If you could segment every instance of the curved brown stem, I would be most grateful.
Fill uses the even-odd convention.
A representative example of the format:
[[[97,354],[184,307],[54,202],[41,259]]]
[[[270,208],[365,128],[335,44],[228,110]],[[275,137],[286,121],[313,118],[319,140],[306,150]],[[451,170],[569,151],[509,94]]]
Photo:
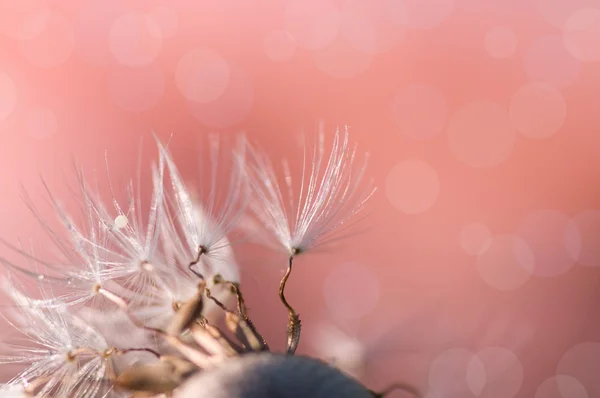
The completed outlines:
[[[200,260],[201,256],[207,252],[207,249],[203,246],[199,246],[198,251],[198,253],[196,259],[188,264],[188,269],[195,275],[201,279],[204,280],[204,276],[200,273],[195,270],[194,266],[200,262]]]
[[[295,352],[299,343],[301,330],[301,322],[299,316],[291,305],[287,301],[284,293],[286,284],[292,270],[293,260],[294,256],[293,255],[289,257],[288,267],[280,283],[279,292],[279,296],[282,302],[288,311],[287,344],[287,353],[293,355]]]

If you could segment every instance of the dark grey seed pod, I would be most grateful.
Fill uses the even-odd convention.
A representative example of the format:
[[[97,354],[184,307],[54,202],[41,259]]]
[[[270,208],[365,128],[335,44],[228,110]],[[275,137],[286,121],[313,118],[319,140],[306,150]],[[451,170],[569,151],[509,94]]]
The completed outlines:
[[[302,398],[306,397],[319,398],[373,398],[372,393],[360,383],[331,366],[317,359],[301,356],[290,356],[266,352],[249,354],[231,359],[214,370],[203,371],[191,378],[180,387],[173,398]]]

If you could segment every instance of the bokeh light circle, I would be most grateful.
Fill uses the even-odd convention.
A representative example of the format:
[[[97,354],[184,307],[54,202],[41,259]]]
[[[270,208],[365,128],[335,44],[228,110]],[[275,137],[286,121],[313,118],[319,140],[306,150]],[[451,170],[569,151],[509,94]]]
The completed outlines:
[[[163,95],[165,87],[165,81],[164,74],[158,65],[153,64],[148,66],[135,68],[122,65],[114,67],[111,69],[108,79],[108,84],[110,95],[116,105],[123,109],[134,112],[139,112],[151,109],[156,105]]]
[[[377,43],[378,39],[375,25],[364,13],[352,7],[343,7],[340,13],[340,25],[338,38],[343,39],[349,46],[358,51],[373,54],[377,54]]]
[[[577,214],[573,217],[573,221],[578,230],[581,242],[581,249],[577,259],[579,264],[590,267],[600,267],[600,210],[587,210]]]
[[[477,355],[474,355],[467,365],[466,374],[466,382],[472,394],[476,396],[480,396],[486,385],[487,379],[485,368]]]
[[[350,336],[331,324],[325,324],[323,323],[317,326],[314,337],[311,341],[319,356],[345,373],[357,378],[361,377],[367,361],[367,347],[357,339]]]
[[[388,199],[395,208],[404,213],[413,215],[421,213],[429,209],[435,204],[440,192],[440,184],[437,172],[427,163],[421,160],[415,159],[409,159],[398,164],[391,169],[386,179],[386,194]]]
[[[483,396],[491,398],[512,398],[516,396],[522,387],[524,379],[524,368],[520,360],[512,351],[502,347],[486,347],[476,354],[477,361],[472,359],[467,370],[467,381],[473,393],[477,396]],[[481,372],[481,364],[485,372]]]
[[[43,68],[50,68],[58,66],[62,64],[69,59],[75,47],[75,41],[73,29],[68,19],[61,14],[52,12],[44,28],[40,34],[32,38],[26,39],[20,41],[20,49],[25,58],[34,65]]]
[[[566,47],[573,56],[582,61],[589,62],[595,62],[600,61],[600,8],[584,8],[576,11],[569,17],[563,29],[563,36]],[[600,2],[597,3],[600,7]]]
[[[563,29],[570,16],[579,9],[588,8],[598,6],[598,0],[535,0],[535,3],[542,17],[548,22],[558,29]]]
[[[354,47],[360,51],[376,54],[384,53],[392,49],[395,44],[400,40],[404,33],[406,25],[405,23],[400,23],[391,16],[385,2],[375,2],[368,0],[346,0],[342,3],[340,15],[340,34]]]
[[[527,215],[518,225],[516,233],[523,239],[534,254],[535,262],[533,274],[540,277],[554,277],[564,274],[574,266],[581,250],[581,238],[576,225],[568,215],[556,210],[538,210]]]
[[[321,49],[331,44],[338,34],[339,30],[340,15],[338,10],[331,0],[289,0],[285,11],[284,22],[285,29],[294,39],[300,47],[310,50],[316,50]]]
[[[439,90],[432,86],[420,83],[414,83],[403,87],[397,92],[392,101],[391,108],[391,115],[393,120],[399,128],[399,132],[403,135],[412,139],[421,140],[433,138],[444,130],[448,116],[448,106],[445,97]]]
[[[534,398],[591,398],[584,386],[575,378],[565,375],[557,375],[547,379],[538,386]]]
[[[17,40],[29,40],[38,36],[46,27],[51,17],[51,13],[46,0],[18,0],[13,1],[6,1],[0,2],[0,31],[9,38]]]
[[[359,51],[346,40],[342,37],[339,37],[326,47],[313,52],[313,57],[314,63],[317,68],[331,77],[343,79],[352,78],[367,70],[370,66],[374,58],[373,54],[366,52]]]
[[[158,34],[158,38],[164,39],[174,37],[178,28],[179,18],[177,12],[173,8],[166,5],[160,5],[153,8],[149,11],[148,15],[154,22],[159,29],[149,29],[149,34]]]
[[[230,67],[227,61],[218,54],[211,50],[202,48],[197,48],[186,53],[178,62],[175,73],[175,77],[178,89],[186,99],[200,103],[207,103],[215,100],[221,96],[225,91],[230,83],[231,75]]]
[[[467,374],[469,367],[472,374],[485,375],[485,370],[483,364],[475,354],[465,349],[454,348],[446,350],[437,356],[430,365],[429,370],[429,380],[430,394],[435,397],[456,396],[453,394],[467,394],[471,389],[467,379]]]
[[[435,28],[444,22],[453,12],[455,4],[455,0],[385,0],[391,16],[400,24],[405,24],[412,29],[431,29]]]
[[[475,222],[463,226],[459,235],[459,242],[461,247],[467,254],[475,256],[483,254],[491,246],[492,240],[492,234],[489,228],[484,223]]]
[[[276,62],[281,62],[290,60],[293,56],[296,49],[296,45],[292,36],[286,30],[272,30],[265,38],[263,44],[263,50],[269,59]]]
[[[496,166],[508,158],[516,141],[516,133],[509,118],[507,110],[497,103],[482,100],[469,103],[459,108],[451,115],[447,129],[448,144],[457,159],[469,166],[477,168],[486,168]]]
[[[101,67],[108,65],[113,58],[110,47],[109,37],[112,25],[123,13],[124,3],[120,0],[86,0],[82,1],[74,22],[75,28],[76,53],[82,59],[92,65]]]
[[[548,84],[544,83],[528,83],[519,88],[512,98],[510,104],[509,111],[511,120],[517,131],[529,138],[540,139],[547,138],[558,132],[565,122],[567,111],[566,101],[560,91]]]
[[[228,62],[230,72],[229,83],[223,94],[211,102],[203,103],[187,100],[188,107],[193,116],[207,126],[218,128],[227,128],[235,125],[241,122],[250,115],[254,102],[255,89],[254,84],[250,76],[246,71],[236,64]]]
[[[135,67],[148,65],[155,61],[161,51],[163,42],[161,28],[153,18],[146,14],[134,12],[127,12],[119,17],[111,26],[109,34],[109,43],[111,51],[115,58],[121,63],[125,65]]]
[[[477,269],[481,277],[489,286],[502,291],[507,291],[514,290],[522,286],[528,281],[532,274],[535,262],[534,254],[525,241],[518,236],[509,234],[501,234],[493,237],[489,248],[482,254],[477,257],[476,262]]]
[[[559,89],[563,89],[571,85],[578,77],[580,70],[580,63],[566,48],[562,35],[548,35],[539,37],[533,40],[527,48],[523,58],[525,71],[529,81],[548,83]]]
[[[332,314],[337,318],[343,320],[355,320],[370,314],[378,305],[380,297],[380,283],[372,269],[364,265],[356,263],[344,263],[338,265],[331,269],[330,273],[324,278],[323,285],[323,292],[326,304]],[[357,288],[361,292],[357,295]]]
[[[571,376],[581,383],[585,388],[590,397],[595,397],[600,396],[600,379],[598,376],[598,369],[600,369],[600,342],[584,342],[573,347],[566,352],[561,359],[557,367],[557,374]]]
[[[25,115],[25,130],[29,136],[38,139],[45,139],[52,136],[57,132],[58,126],[58,122],[55,113],[50,108],[44,107],[35,107],[28,110]]]
[[[513,29],[507,26],[497,26],[489,29],[487,31],[484,38],[484,47],[487,53],[492,57],[501,59],[510,57],[514,54],[517,47],[517,37]]]
[[[10,76],[5,73],[0,71],[0,121],[8,118],[13,112],[15,108],[17,100],[17,89],[15,84],[13,80]]]

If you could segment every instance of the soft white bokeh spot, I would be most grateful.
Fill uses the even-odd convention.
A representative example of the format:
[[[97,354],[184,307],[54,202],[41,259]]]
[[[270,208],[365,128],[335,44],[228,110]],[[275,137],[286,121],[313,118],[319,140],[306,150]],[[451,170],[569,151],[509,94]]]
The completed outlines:
[[[330,311],[337,319],[344,320],[355,320],[370,314],[378,305],[381,293],[380,290],[380,282],[377,277],[373,272],[372,268],[356,263],[344,263],[336,265],[324,279],[323,284],[323,292],[326,305]],[[357,281],[360,285],[360,294],[357,294]]]
[[[397,23],[405,24],[412,29],[432,29],[443,23],[453,12],[455,4],[455,0],[385,0],[391,16],[396,19]]]
[[[375,25],[364,13],[354,7],[343,4],[347,6],[341,8],[340,15],[340,28],[338,37],[344,40],[349,46],[358,51],[373,54],[377,54],[377,34]]]
[[[123,12],[124,4],[121,0],[83,0],[74,21],[75,27],[76,52],[84,61],[96,66],[106,66],[113,58],[110,47],[109,38],[110,31],[113,24]]]
[[[563,29],[570,16],[577,10],[590,7],[599,6],[598,0],[534,0],[538,10],[539,10],[541,16],[549,23],[559,29]]]
[[[34,65],[43,68],[50,68],[58,66],[67,61],[73,52],[75,45],[74,33],[70,21],[63,15],[52,11],[44,28],[40,34],[32,38],[20,40],[20,49],[25,58]]]
[[[487,284],[496,289],[503,291],[507,291],[514,290],[522,286],[528,281],[532,274],[535,262],[534,254],[523,239],[515,235],[507,234],[501,234],[493,237],[490,247],[482,254],[477,257],[476,263],[477,269],[481,277]]]
[[[479,351],[476,355],[477,360],[472,360],[469,364],[467,375],[467,380],[470,386],[472,386],[471,391],[477,396],[483,396],[489,398],[513,398],[518,394],[523,384],[524,378],[524,368],[518,357],[510,350],[503,347],[488,347]],[[480,371],[481,363],[485,372]]]
[[[565,375],[556,375],[558,376],[553,376],[547,379],[538,386],[534,398],[591,398],[584,386],[575,378]]]
[[[320,323],[317,327],[313,337],[310,341],[316,350],[320,358],[333,365],[342,371],[352,376],[357,378],[361,376],[365,367],[367,358],[367,347],[357,339],[350,336],[331,324]]]
[[[162,48],[163,41],[160,27],[155,20],[148,15],[136,12],[127,12],[119,17],[111,26],[109,36],[109,43],[111,51],[119,63],[133,67],[146,66],[154,62],[158,56]]]
[[[600,1],[597,8],[586,8],[580,9],[571,14],[564,26],[563,34],[565,45],[572,55],[582,61],[589,62],[595,62],[600,61]]]
[[[587,342],[576,345],[567,351],[560,360],[557,369],[557,374],[570,376],[578,380],[585,388],[590,397],[596,397],[600,396],[600,379],[598,376],[598,369],[600,369],[600,341],[594,342]]]
[[[46,107],[35,107],[28,110],[25,115],[25,121],[24,119],[26,133],[32,137],[38,139],[45,139],[55,134],[58,128],[58,122],[55,113],[50,109]]]
[[[284,26],[286,31],[293,37],[300,47],[310,50],[316,50],[321,49],[329,45],[338,36],[340,18],[339,11],[332,1],[328,0],[289,0],[287,4],[284,17]]]
[[[123,109],[134,112],[139,112],[151,109],[156,105],[163,95],[165,87],[165,81],[164,74],[158,65],[153,64],[149,66],[134,68],[122,65],[111,68],[108,80],[108,86],[111,97],[116,104]]]
[[[410,159],[402,162],[393,167],[388,174],[385,185],[386,195],[393,206],[400,211],[407,214],[419,214],[429,209],[435,204],[440,192],[440,184],[437,172],[427,163],[421,160],[415,159]]]
[[[474,355],[468,363],[467,366],[465,378],[470,391],[476,396],[480,396],[485,387],[487,380],[486,370],[478,355]]]
[[[459,235],[459,242],[461,247],[467,254],[476,256],[484,253],[488,249],[489,249],[492,243],[492,234],[489,228],[484,223],[475,222],[463,226]]]
[[[402,37],[405,29],[405,23],[401,23],[393,18],[389,11],[385,1],[379,1],[375,2],[368,0],[344,0],[341,6],[341,19],[340,34],[354,47],[360,51],[376,54],[383,53],[391,50],[394,46]]]
[[[213,101],[222,96],[230,83],[231,75],[230,67],[227,61],[217,53],[211,50],[203,48],[197,48],[186,53],[178,62],[175,72],[175,77],[178,89],[184,97],[191,101],[202,103],[207,103]]]
[[[12,1],[4,1],[0,2],[0,31],[9,38],[17,40],[26,40],[35,38],[45,29],[51,17],[51,13],[46,0],[16,0]]]
[[[558,132],[565,122],[567,111],[566,101],[560,91],[548,84],[544,83],[529,83],[520,87],[511,99],[509,111],[511,120],[515,127],[520,133],[529,138],[540,139],[547,138]]]
[[[228,63],[230,72],[229,82],[226,89],[218,98],[210,102],[204,103],[193,101],[187,101],[188,107],[193,116],[207,126],[218,128],[227,128],[235,125],[241,122],[250,115],[254,102],[255,89],[254,84],[250,76],[246,71],[236,64]]]
[[[444,351],[435,358],[430,365],[428,380],[431,394],[435,397],[457,396],[466,395],[472,390],[467,380],[467,373],[470,366],[472,374],[485,375],[485,369],[477,356],[468,350],[455,348]]]
[[[373,54],[358,50],[348,42],[344,37],[340,36],[326,47],[313,52],[313,60],[316,67],[331,77],[343,79],[353,78],[365,71],[369,68],[374,58]]]
[[[514,54],[517,47],[517,37],[513,29],[508,26],[498,26],[488,29],[484,38],[484,48],[489,55],[495,58],[509,58]]]
[[[0,120],[5,120],[11,115],[15,108],[17,100],[17,89],[15,84],[12,78],[4,72],[0,71]]]
[[[448,117],[448,107],[447,102],[443,94],[436,88],[430,85],[421,83],[412,83],[401,88],[393,98],[390,110],[392,118],[398,127],[401,134],[411,139],[422,140],[433,138],[444,130]]]
[[[263,50],[269,59],[276,62],[282,62],[290,60],[293,56],[296,50],[296,45],[292,36],[286,30],[272,30],[265,38],[263,44]]]
[[[179,18],[177,12],[172,7],[165,5],[160,5],[151,9],[148,14],[159,28],[159,30],[151,29],[149,30],[150,34],[159,34],[159,38],[164,39],[173,37],[177,33]]]
[[[498,165],[508,158],[516,141],[516,133],[509,118],[508,111],[500,105],[494,102],[481,100],[469,103],[460,107],[452,114],[448,123],[447,132],[448,143],[451,150],[457,159],[469,166],[477,168],[486,168]]]
[[[569,86],[577,79],[580,69],[580,63],[566,48],[562,35],[548,35],[535,38],[527,48],[523,57],[525,72],[529,81],[536,82],[542,82],[550,84],[559,89],[563,89]]]
[[[587,210],[577,214],[573,217],[573,221],[578,230],[581,241],[581,249],[577,259],[579,264],[590,267],[600,267],[600,210]]]
[[[556,210],[537,210],[524,217],[517,227],[516,232],[527,244],[534,254],[535,264],[533,274],[540,277],[554,277],[564,274],[574,266],[581,250],[581,238],[576,225],[568,215]]]

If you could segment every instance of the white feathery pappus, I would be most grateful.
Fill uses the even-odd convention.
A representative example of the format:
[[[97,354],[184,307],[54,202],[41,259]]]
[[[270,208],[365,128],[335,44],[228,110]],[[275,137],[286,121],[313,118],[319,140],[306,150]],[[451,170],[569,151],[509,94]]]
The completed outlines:
[[[376,189],[365,177],[367,161],[357,164],[357,147],[351,145],[347,128],[336,132],[327,153],[325,134],[319,130],[314,146],[305,148],[300,184],[292,186],[292,171],[284,160],[282,170],[283,182],[265,153],[241,134],[232,146],[224,146],[220,137],[211,134],[207,147],[199,156],[209,167],[202,168],[199,180],[206,189],[193,189],[185,183],[167,146],[157,138],[158,160],[150,165],[152,191],[147,211],[142,210],[140,178],[127,184],[127,204],[122,206],[109,183],[111,199],[105,202],[98,188],[92,189],[78,168],[77,173],[78,191],[83,217],[77,218],[65,209],[46,186],[48,196],[63,230],[52,229],[25,192],[24,199],[57,249],[52,259],[42,258],[33,251],[1,241],[28,262],[24,265],[0,257],[8,273],[1,286],[15,305],[3,315],[21,336],[19,343],[5,343],[7,353],[0,356],[0,364],[23,364],[27,367],[0,387],[0,395],[10,397],[240,397],[383,397],[385,393],[375,393],[356,380],[319,359],[295,355],[300,340],[301,318],[285,297],[285,286],[290,276],[294,258],[342,238],[339,234],[364,208]],[[286,352],[273,352],[250,318],[242,292],[232,236],[240,232],[240,223],[253,219],[252,236],[260,242],[285,251],[287,270],[280,283],[279,297],[288,312]],[[25,280],[34,281],[42,298],[27,297],[21,284]],[[420,396],[411,385],[399,384],[393,387]]]

